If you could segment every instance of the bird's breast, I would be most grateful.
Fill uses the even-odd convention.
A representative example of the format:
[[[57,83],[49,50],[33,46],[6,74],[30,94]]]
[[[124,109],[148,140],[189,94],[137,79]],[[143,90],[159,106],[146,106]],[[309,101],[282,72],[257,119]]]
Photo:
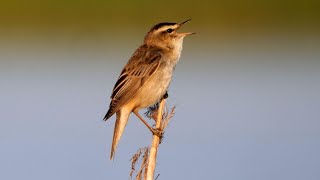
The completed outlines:
[[[162,64],[156,72],[157,73],[153,74],[138,92],[134,98],[136,102],[138,107],[143,108],[148,107],[158,102],[163,96],[166,92],[170,84],[172,77],[174,69],[175,64],[168,64],[164,63],[166,64]]]

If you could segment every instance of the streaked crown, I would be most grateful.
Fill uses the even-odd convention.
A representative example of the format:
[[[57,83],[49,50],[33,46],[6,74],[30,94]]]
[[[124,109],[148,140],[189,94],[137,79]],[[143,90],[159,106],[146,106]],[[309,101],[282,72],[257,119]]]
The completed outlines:
[[[144,40],[146,44],[151,44],[167,46],[175,46],[176,43],[181,43],[176,40],[181,40],[187,35],[194,34],[192,33],[177,33],[177,30],[184,24],[189,21],[190,21],[190,19],[181,23],[165,22],[159,23],[153,26],[146,35]]]

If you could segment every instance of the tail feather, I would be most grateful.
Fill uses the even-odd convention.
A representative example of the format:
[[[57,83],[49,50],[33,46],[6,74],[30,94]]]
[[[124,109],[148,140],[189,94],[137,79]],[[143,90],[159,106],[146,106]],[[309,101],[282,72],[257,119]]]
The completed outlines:
[[[111,149],[110,160],[114,158],[115,153],[117,146],[125,128],[126,124],[127,124],[130,112],[129,113],[121,110],[116,113],[116,120],[114,130],[113,140]]]
[[[106,121],[115,113],[113,113],[111,108],[110,108],[103,119],[105,121]]]

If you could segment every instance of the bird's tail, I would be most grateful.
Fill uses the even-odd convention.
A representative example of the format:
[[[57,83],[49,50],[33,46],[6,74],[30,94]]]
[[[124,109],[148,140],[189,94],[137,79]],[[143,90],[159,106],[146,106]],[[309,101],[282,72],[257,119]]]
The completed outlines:
[[[110,160],[113,159],[119,141],[122,135],[126,125],[128,121],[129,115],[130,113],[125,112],[127,111],[121,111],[121,110],[116,113],[116,120],[114,130],[113,140],[111,149]]]

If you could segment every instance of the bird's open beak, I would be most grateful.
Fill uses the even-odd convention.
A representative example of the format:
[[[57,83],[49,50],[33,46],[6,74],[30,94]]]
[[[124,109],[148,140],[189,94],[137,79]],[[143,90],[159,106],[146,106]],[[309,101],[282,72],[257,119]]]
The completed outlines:
[[[183,22],[179,23],[180,26],[188,22],[189,21],[191,21],[191,19],[189,19]]]
[[[195,34],[195,32],[188,32],[186,33],[180,33],[178,34],[183,36]],[[180,27],[192,19],[189,19],[183,22],[179,23],[179,25],[177,29],[180,29]]]

